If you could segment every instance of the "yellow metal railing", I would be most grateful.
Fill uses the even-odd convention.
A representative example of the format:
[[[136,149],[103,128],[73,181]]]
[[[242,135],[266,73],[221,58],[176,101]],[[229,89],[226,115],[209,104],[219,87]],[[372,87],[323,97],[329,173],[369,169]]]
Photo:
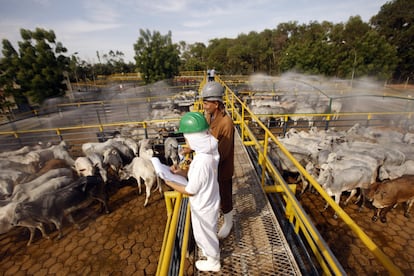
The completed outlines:
[[[314,179],[298,162],[258,118],[257,114],[253,114],[249,109],[217,75],[216,80],[222,83],[225,88],[225,99],[226,107],[235,124],[240,127],[240,136],[245,146],[255,148],[258,153],[258,158],[262,171],[261,179],[264,190],[268,193],[281,193],[286,204],[286,216],[293,225],[296,233],[302,233],[310,246],[326,275],[340,274],[341,268],[335,258],[304,211],[294,194],[295,185],[287,185],[273,165],[268,155],[268,142],[275,143],[323,198],[334,210],[337,214],[378,260],[388,270],[391,275],[402,275],[400,270],[344,211],[331,198]],[[167,214],[168,218],[164,239],[163,247],[157,275],[165,275],[167,263],[171,256],[167,251],[171,250],[171,237],[175,237],[177,221],[175,215],[181,204],[181,196],[169,191],[166,195]],[[126,124],[141,124],[144,129],[149,122],[126,122],[122,123],[93,125],[19,131],[8,131],[0,132],[0,135],[12,135],[17,138],[23,133],[38,133],[52,131],[59,136],[66,131],[78,129],[97,128],[101,131],[106,127]],[[255,120],[265,134],[263,140],[258,140],[247,124],[249,120]],[[373,115],[382,114],[403,114],[410,118],[413,112],[389,112],[385,113],[358,113],[358,115],[367,116],[368,121]],[[265,174],[273,179],[274,185],[265,185]],[[310,116],[325,116],[328,120],[333,114],[303,114]],[[202,104],[199,100],[195,102],[195,110],[201,110]],[[356,113],[341,113],[340,116],[347,116],[356,115]],[[273,115],[287,118],[287,114]],[[200,85],[199,90],[205,83],[205,78]],[[180,272],[184,268],[184,264],[180,264]],[[188,238],[184,236],[183,243],[187,242]],[[181,255],[185,254],[185,243]],[[186,219],[189,220],[188,209]],[[78,105],[87,103],[74,103]],[[186,227],[190,225],[186,222]],[[182,263],[184,258],[180,258]],[[184,232],[188,235],[188,231]]]
[[[183,196],[181,193],[173,191],[169,191],[164,193],[165,200],[166,204],[167,214],[167,220],[162,247],[159,258],[156,275],[169,275],[169,270],[171,266],[172,259],[172,255],[175,243],[177,236],[177,228],[179,224],[179,216],[181,208],[182,208]],[[188,203],[185,212],[186,212],[184,224],[184,234],[182,238],[182,242],[179,266],[179,271],[178,275],[184,275],[185,261],[186,254],[188,245],[190,224],[190,208]]]
[[[205,76],[206,72],[207,71],[180,71],[179,74],[179,76]]]
[[[286,184],[280,175],[274,167],[268,155],[268,145],[269,141],[275,143],[292,163],[296,166],[299,171],[333,209],[338,215],[363,243],[368,249],[377,259],[388,270],[391,275],[402,275],[401,271],[364,232],[328,194],[324,190],[279,141],[265,125],[260,121],[256,115],[252,113],[245,103],[240,100],[223,81],[220,80],[221,84],[226,87],[226,101],[227,109],[232,115],[233,119],[240,127],[242,140],[246,146],[254,146],[258,153],[259,164],[262,169],[261,181],[265,192],[270,193],[277,192],[282,193],[284,199],[286,203],[286,216],[294,226],[296,233],[300,232],[304,235],[326,275],[338,275],[343,274],[343,269],[329,249],[323,242],[317,230],[302,208],[292,191],[292,187]],[[248,126],[246,118],[247,116],[256,121],[265,134],[263,141],[257,140],[255,136]],[[275,184],[271,186],[265,186],[265,175],[271,176]],[[411,117],[411,112],[407,112],[407,116]]]

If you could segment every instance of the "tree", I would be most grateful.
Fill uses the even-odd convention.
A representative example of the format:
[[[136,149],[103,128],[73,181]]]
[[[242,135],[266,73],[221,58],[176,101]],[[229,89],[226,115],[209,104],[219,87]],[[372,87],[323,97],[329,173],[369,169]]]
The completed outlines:
[[[334,25],[329,22],[312,22],[307,25],[301,25],[292,33],[288,39],[287,47],[284,48],[284,52],[281,56],[281,71],[294,70],[305,73],[314,74],[322,74],[328,76],[334,76],[344,78],[354,79],[354,77],[371,76],[376,77],[382,80],[386,80],[390,78],[397,64],[396,52],[390,44],[358,16],[350,17],[345,24],[338,24]]]
[[[215,68],[216,71],[225,74],[231,73],[232,69],[228,61],[227,51],[233,44],[233,39],[224,38],[222,39],[214,39],[209,41],[209,44],[206,50],[206,62],[208,68]]]
[[[131,68],[130,64],[125,63],[124,58],[124,53],[120,51],[116,50],[117,51],[111,50],[106,54],[103,54],[102,57],[104,67],[106,67],[106,71],[109,71],[110,74],[118,73],[122,73],[133,72],[133,68],[131,72]]]
[[[385,37],[387,41],[396,48],[399,61],[394,74],[394,78],[403,81],[410,79],[414,79],[414,5],[414,1],[410,0],[395,0],[388,2],[382,6],[378,14],[372,17],[370,21],[373,26],[379,33]]]
[[[143,31],[145,30],[140,29],[140,36],[134,46],[136,63],[140,73],[143,78],[145,83],[152,83],[161,80],[171,78],[178,74],[180,65],[179,46],[172,43],[171,32],[163,36],[157,31],[150,32],[149,30]]]
[[[291,38],[294,34],[298,32],[298,26],[297,22],[290,22],[286,23],[282,23],[277,26],[272,42],[271,46],[274,63],[274,67],[277,74],[282,74],[282,62],[283,58],[288,52],[284,50],[288,47]]]
[[[316,22],[312,22],[308,25],[304,24],[296,27],[293,31],[290,32],[287,45],[282,54],[280,63],[282,71],[293,70],[311,74],[326,74],[329,70],[327,62],[330,59],[326,57],[331,51],[331,45],[329,35],[332,28],[332,24],[328,22],[324,22],[320,23]]]
[[[16,80],[17,71],[19,60],[19,55],[8,40],[3,40],[2,42],[3,46],[2,53],[4,57],[0,61],[0,87],[2,87],[3,92],[0,96],[0,108],[4,111],[11,113],[12,103],[7,99],[11,96],[16,95],[18,99],[22,98],[21,90],[15,86]],[[16,104],[20,103],[15,98]]]
[[[276,70],[274,54],[274,49],[272,48],[274,41],[274,31],[266,29],[266,30],[259,34],[260,40],[260,48],[262,49],[261,53],[259,57],[260,65],[260,70],[262,70],[267,73],[270,74],[274,73]]]
[[[196,43],[188,45],[184,42],[180,42],[181,56],[181,66],[180,70],[187,71],[200,71],[205,70],[207,65],[206,64],[204,59],[206,48],[206,46],[202,43]]]
[[[11,82],[17,88],[9,90],[13,95],[17,104],[27,104],[26,97],[30,98],[34,103],[41,103],[47,98],[65,95],[66,87],[64,83],[64,72],[68,72],[69,59],[63,55],[67,50],[60,42],[56,42],[56,37],[53,31],[47,31],[36,27],[35,31],[21,29],[20,32],[23,41],[18,42],[19,48],[19,52],[15,51],[11,44],[8,40],[3,40],[3,53],[4,57],[1,61],[1,67],[8,67],[6,76],[7,80],[3,80],[3,84],[5,81],[10,89]]]

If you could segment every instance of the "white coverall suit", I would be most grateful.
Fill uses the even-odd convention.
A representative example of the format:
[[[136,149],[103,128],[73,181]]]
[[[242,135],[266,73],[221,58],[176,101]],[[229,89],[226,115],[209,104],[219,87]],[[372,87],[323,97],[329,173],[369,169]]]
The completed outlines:
[[[191,149],[195,151],[194,157],[190,165],[188,173],[188,183],[185,189],[188,193],[193,194],[189,198],[192,220],[192,224],[195,240],[198,246],[202,251],[204,256],[220,260],[220,255],[219,242],[217,234],[217,230],[220,204],[220,199],[218,182],[217,178],[219,161],[218,144],[217,140],[211,135],[206,132],[195,133],[184,134]]]

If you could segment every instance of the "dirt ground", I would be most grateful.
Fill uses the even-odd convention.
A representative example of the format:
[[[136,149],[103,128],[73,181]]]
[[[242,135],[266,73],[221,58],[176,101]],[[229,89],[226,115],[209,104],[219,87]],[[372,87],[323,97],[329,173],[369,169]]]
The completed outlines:
[[[383,265],[377,261],[373,254],[366,247],[362,242],[341,219],[334,219],[334,211],[330,208],[324,211],[324,202],[319,195],[306,191],[300,200],[306,212],[310,215],[319,231],[324,238],[339,261],[343,266],[348,275],[389,275]],[[385,254],[389,257],[394,264],[400,268],[404,275],[414,275],[414,239],[412,239],[412,233],[414,233],[414,219],[403,216],[403,205],[399,205],[387,214],[387,222],[383,223],[379,221],[373,222],[371,219],[374,214],[374,209],[369,203],[360,211],[358,205],[354,204],[350,202],[347,206],[340,205],[344,210]],[[341,202],[345,201],[347,195],[343,195]]]
[[[47,228],[51,240],[43,239],[37,230],[33,244],[26,246],[29,238],[29,231],[24,228],[16,228],[9,232],[0,236],[0,275],[155,275],[162,243],[167,217],[165,202],[158,191],[151,194],[148,206],[144,208],[145,192],[139,196],[135,183],[127,183],[111,195],[109,204],[111,211],[110,215],[98,212],[98,205],[94,204],[75,214],[74,218],[81,226],[80,230],[66,221],[63,230],[64,237],[56,241],[57,231],[52,227]],[[164,190],[168,189],[164,186]]]

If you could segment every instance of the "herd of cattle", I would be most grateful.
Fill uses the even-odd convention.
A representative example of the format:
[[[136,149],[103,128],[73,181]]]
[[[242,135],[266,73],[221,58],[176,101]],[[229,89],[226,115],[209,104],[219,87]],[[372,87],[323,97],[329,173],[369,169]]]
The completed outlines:
[[[342,108],[342,103],[338,100],[331,102],[325,97],[310,95],[294,96],[296,95],[280,95],[274,96],[261,93],[256,95],[242,97],[247,104],[252,113],[258,116],[258,119],[268,127],[272,124],[276,123],[276,125],[281,126],[285,123],[283,117],[273,116],[276,114],[291,114],[287,119],[292,121],[295,127],[299,121],[307,121],[310,128],[314,125],[314,117],[308,114],[316,114],[329,113],[333,114],[331,120],[337,120]]]
[[[93,201],[99,201],[106,212],[110,211],[108,204],[110,187],[115,183],[134,178],[141,194],[141,179],[145,183],[146,194],[144,206],[148,204],[149,197],[154,187],[162,193],[161,185],[150,160],[154,155],[160,157],[165,164],[175,164],[181,161],[178,153],[179,137],[170,137],[172,132],[165,129],[157,133],[158,137],[143,140],[142,129],[124,129],[106,141],[85,143],[81,145],[82,155],[76,157],[71,155],[69,145],[64,141],[57,145],[45,146],[46,145],[26,146],[14,151],[0,152],[0,234],[6,233],[16,226],[23,226],[29,228],[31,234],[28,244],[32,242],[35,229],[39,229],[44,237],[48,237],[45,229],[45,225],[54,225],[61,235],[62,222],[65,217],[72,223],[76,224],[71,214],[76,210],[87,207]],[[376,221],[379,215],[381,222],[386,222],[386,214],[397,203],[407,203],[405,214],[407,218],[414,198],[414,134],[409,132],[405,133],[393,129],[362,127],[358,124],[345,131],[333,130],[318,130],[315,126],[303,132],[292,128],[279,140],[339,205],[342,193],[351,192],[345,203],[359,192],[362,205],[367,198],[377,210],[372,220]],[[266,114],[260,109],[272,109],[272,114],[283,113],[290,109],[298,110],[299,106],[287,100],[280,101],[261,101],[257,99],[248,106],[257,114]],[[307,181],[292,164],[275,144],[270,143],[269,154],[281,171],[298,175],[303,184],[302,194],[308,185]],[[279,106],[269,106],[269,102]],[[276,113],[275,108],[282,109]]]
[[[119,183],[132,177],[138,184],[139,193],[141,193],[141,179],[145,181],[146,195],[144,206],[148,204],[151,191],[155,186],[162,195],[161,183],[155,172],[151,159],[154,155],[166,164],[177,164],[181,158],[178,153],[179,137],[165,137],[169,132],[164,129],[158,137],[146,139],[134,139],[130,137],[123,137],[118,131],[113,137],[102,142],[90,142],[82,144],[82,156],[77,157],[71,156],[70,148],[67,142],[63,141],[57,145],[47,145],[25,146],[17,150],[0,153],[0,235],[8,232],[16,226],[25,227],[30,230],[30,237],[27,246],[32,243],[36,229],[40,230],[43,237],[49,238],[45,226],[54,227],[59,233],[58,238],[62,238],[62,227],[64,218],[79,227],[75,222],[72,215],[74,211],[87,207],[97,200],[101,205],[101,210],[110,213],[109,198],[115,187],[122,187]]]
[[[278,94],[254,93],[243,97],[249,108],[267,127],[284,125],[286,118],[275,116],[275,114],[289,114],[288,119],[293,127],[279,140],[286,147],[308,172],[339,205],[341,195],[345,192],[351,192],[345,203],[346,204],[359,192],[358,200],[363,207],[366,198],[372,201],[372,205],[378,209],[372,219],[376,221],[378,217],[386,223],[386,213],[398,203],[406,202],[405,214],[408,218],[414,195],[414,133],[400,129],[363,127],[358,124],[345,131],[337,131],[332,128],[326,131],[317,129],[314,125],[314,118],[308,114],[321,114],[328,113],[332,114],[331,120],[337,120],[340,113],[344,108],[340,100],[329,101],[326,97],[316,93],[312,94]],[[270,143],[269,153],[272,159],[279,169],[287,174],[294,174],[303,185],[302,194],[309,185],[306,179],[293,164],[274,143]],[[307,121],[310,128],[299,132],[296,128],[299,121]]]
[[[346,131],[332,130],[319,130],[315,127],[307,131],[299,131],[293,128],[288,131],[285,136],[279,139],[282,143],[329,195],[334,197],[337,204],[339,204],[341,195],[345,192],[350,192],[345,205],[358,193],[359,195],[357,200],[363,207],[367,198],[377,210],[372,220],[376,221],[379,215],[381,222],[386,222],[386,214],[398,203],[406,203],[404,216],[408,217],[410,209],[414,199],[414,133],[400,131],[388,128],[362,127],[358,123]],[[303,184],[301,194],[310,186],[307,180],[284,154],[276,144],[271,143],[269,152],[272,159],[282,172],[296,174]]]

